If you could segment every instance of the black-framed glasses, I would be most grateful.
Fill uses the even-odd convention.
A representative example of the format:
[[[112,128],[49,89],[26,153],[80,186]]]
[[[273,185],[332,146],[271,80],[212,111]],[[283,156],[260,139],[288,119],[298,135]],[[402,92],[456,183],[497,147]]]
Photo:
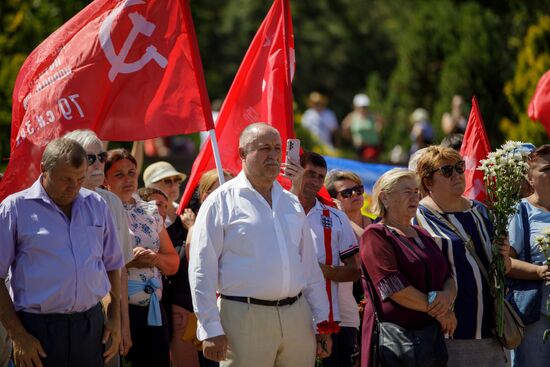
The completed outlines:
[[[105,162],[107,158],[107,152],[102,152],[98,154],[87,154],[87,157],[88,165],[92,165],[95,163],[96,159],[101,163],[105,163]]]
[[[176,177],[174,178],[165,178],[161,180],[163,183],[169,186],[174,185],[180,185],[183,181],[180,177]]]
[[[438,171],[441,171],[442,175],[447,178],[451,177],[453,173],[453,170],[457,172],[459,174],[464,174],[465,170],[465,161],[461,160],[462,161],[458,161],[455,165],[445,165],[431,172],[434,173]]]
[[[346,199],[351,197],[353,194],[354,193],[358,195],[362,195],[364,192],[364,186],[362,185],[356,185],[354,187],[342,190],[338,192],[342,197]]]

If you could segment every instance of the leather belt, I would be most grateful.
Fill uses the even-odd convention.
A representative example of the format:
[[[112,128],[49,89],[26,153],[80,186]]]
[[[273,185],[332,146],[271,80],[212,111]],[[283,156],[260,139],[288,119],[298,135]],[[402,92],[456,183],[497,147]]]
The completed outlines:
[[[225,299],[240,302],[253,304],[265,306],[276,306],[274,307],[281,306],[291,305],[294,303],[302,296],[302,291],[296,296],[278,300],[263,300],[250,297],[244,297],[223,295],[219,296],[223,299]]]

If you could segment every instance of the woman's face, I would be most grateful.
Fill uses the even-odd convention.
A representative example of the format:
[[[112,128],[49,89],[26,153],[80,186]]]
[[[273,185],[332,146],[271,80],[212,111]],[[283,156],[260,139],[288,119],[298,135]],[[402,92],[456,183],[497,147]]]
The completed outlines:
[[[83,186],[88,189],[95,190],[96,188],[104,183],[104,170],[105,162],[107,154],[103,149],[102,145],[97,143],[92,143],[84,146],[88,159],[88,166],[86,178]]]
[[[180,187],[182,183],[182,180],[180,176],[171,176],[160,180],[150,185],[151,187],[159,189],[167,195],[169,200],[174,201],[178,199],[180,192]]]
[[[334,187],[337,193],[335,198],[341,202],[343,211],[347,213],[355,212],[361,210],[364,204],[364,197],[362,193],[360,193],[364,191],[363,185],[349,179],[345,179],[334,182]]]
[[[464,170],[465,168],[464,161],[450,160],[445,160],[439,164],[433,173],[431,179],[426,179],[425,182],[429,192],[428,194],[442,197],[455,197],[457,198],[463,195],[465,188],[465,181]]]
[[[550,154],[546,154],[535,158],[529,162],[529,182],[538,196],[544,199],[549,197],[550,193]]]
[[[129,159],[122,159],[113,164],[106,173],[105,182],[108,190],[116,194],[120,198],[123,203],[130,203],[132,200],[131,196],[137,190],[138,180],[137,168]]]
[[[383,195],[382,200],[386,208],[386,216],[389,213],[397,217],[408,217],[409,219],[415,216],[419,204],[420,196],[419,187],[416,180],[409,178],[403,178],[391,192]]]

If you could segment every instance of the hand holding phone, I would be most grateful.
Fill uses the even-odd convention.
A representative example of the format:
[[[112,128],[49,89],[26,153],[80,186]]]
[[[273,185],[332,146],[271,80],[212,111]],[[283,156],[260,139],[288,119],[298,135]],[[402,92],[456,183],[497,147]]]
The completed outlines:
[[[286,145],[286,158],[285,162],[288,163],[289,159],[290,158],[294,163],[299,164],[300,160],[300,140],[298,139],[288,139]]]

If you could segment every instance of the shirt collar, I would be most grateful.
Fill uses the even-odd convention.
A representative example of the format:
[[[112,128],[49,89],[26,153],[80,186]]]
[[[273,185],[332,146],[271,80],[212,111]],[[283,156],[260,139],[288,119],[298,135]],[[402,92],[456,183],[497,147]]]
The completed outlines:
[[[244,170],[241,171],[234,180],[237,185],[236,186],[240,189],[246,189],[251,190],[255,192],[261,196],[258,191],[254,188],[246,176]],[[274,209],[276,204],[283,191],[282,187],[277,180],[274,180],[271,191],[272,199],[272,206]]]

